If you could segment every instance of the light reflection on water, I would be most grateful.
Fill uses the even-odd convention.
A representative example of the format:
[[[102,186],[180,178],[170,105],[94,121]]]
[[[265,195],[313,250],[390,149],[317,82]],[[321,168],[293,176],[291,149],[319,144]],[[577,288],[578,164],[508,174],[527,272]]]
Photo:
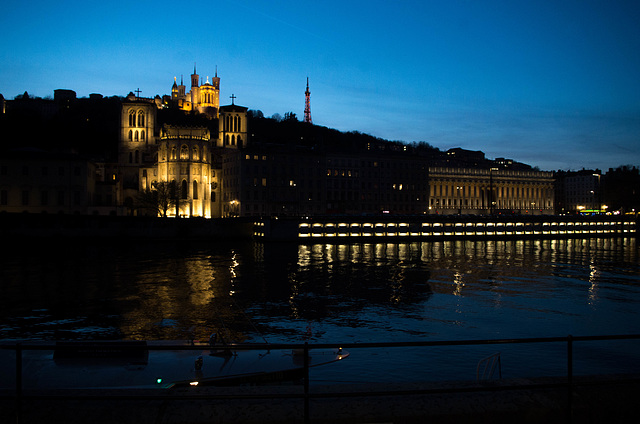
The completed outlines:
[[[18,248],[3,258],[0,291],[0,339],[183,339],[191,337],[206,340],[213,331],[232,341],[310,342],[339,343],[394,341],[480,339],[640,333],[640,267],[635,239],[602,239],[525,241],[455,241],[400,243],[306,245],[246,243],[179,246],[148,245],[90,247],[61,252],[46,246]],[[495,346],[459,348],[408,349],[383,351],[355,349],[350,359],[323,372],[323,377],[344,380],[379,378],[382,362],[390,379],[396,373],[407,373],[417,379],[473,375],[478,358],[494,353]],[[565,367],[564,346],[501,346],[504,374],[532,373],[536,375],[552,374]],[[632,368],[632,357],[637,348],[621,342],[614,352],[603,353],[601,345],[583,350],[585,373],[598,367],[619,372]]]

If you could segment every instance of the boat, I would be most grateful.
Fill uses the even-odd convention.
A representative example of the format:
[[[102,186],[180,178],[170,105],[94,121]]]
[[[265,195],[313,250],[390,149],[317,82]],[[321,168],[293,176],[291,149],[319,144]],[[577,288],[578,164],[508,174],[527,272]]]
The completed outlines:
[[[29,343],[22,343],[22,371],[21,380],[23,389],[72,388],[147,388],[170,389],[199,386],[221,386],[291,382],[303,378],[305,374],[305,359],[303,353],[289,349],[270,349],[268,345],[253,349],[251,345],[221,344],[193,341],[72,341],[55,343],[51,350],[43,350],[42,345],[35,349],[29,349]],[[312,349],[309,354],[308,367],[315,367],[339,361],[350,356],[347,351],[338,347],[329,349]],[[16,362],[14,352],[5,345],[1,352],[0,367],[2,375],[14,378],[4,378],[0,388],[15,388],[15,371]]]

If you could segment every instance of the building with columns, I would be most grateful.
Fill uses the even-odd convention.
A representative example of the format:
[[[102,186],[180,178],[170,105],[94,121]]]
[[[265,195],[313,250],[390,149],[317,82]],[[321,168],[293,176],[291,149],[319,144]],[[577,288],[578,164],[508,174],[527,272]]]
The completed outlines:
[[[463,168],[429,167],[429,212],[439,214],[489,214],[502,213],[511,214],[515,213],[537,215],[554,213],[554,180],[553,173],[531,170],[520,170],[502,169],[495,167],[487,168]]]

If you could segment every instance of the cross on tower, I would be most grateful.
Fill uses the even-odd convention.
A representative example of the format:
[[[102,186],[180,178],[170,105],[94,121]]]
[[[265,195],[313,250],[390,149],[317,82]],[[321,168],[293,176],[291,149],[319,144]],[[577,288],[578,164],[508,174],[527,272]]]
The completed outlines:
[[[138,87],[137,91],[136,89],[135,92],[137,94],[136,98],[137,96],[139,99],[141,91]]]
[[[234,105],[234,101],[236,97],[233,93],[230,97],[232,100],[232,105]]]

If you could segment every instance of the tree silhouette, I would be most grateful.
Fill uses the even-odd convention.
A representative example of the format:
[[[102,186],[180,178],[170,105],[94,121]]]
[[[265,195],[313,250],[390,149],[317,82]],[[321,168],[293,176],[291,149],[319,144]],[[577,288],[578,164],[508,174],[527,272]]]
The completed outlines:
[[[175,208],[175,216],[179,218],[179,210],[187,201],[179,184],[174,180],[167,182],[154,182],[150,190],[141,190],[137,199],[139,208],[150,211],[157,216],[163,217],[167,217],[169,209]]]

